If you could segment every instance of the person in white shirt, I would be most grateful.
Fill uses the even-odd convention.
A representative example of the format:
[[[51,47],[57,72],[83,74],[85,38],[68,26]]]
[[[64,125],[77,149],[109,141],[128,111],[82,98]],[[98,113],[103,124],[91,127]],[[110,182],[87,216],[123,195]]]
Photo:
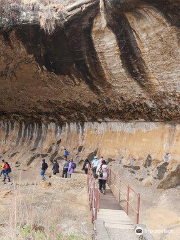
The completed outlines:
[[[93,174],[94,178],[97,178],[96,172],[97,170],[98,164],[99,166],[99,161],[97,157],[95,156],[93,161],[92,162],[92,166]]]
[[[106,186],[106,184],[108,176],[108,169],[107,164],[105,160],[103,160],[101,166],[100,164],[97,168],[97,172],[96,172],[98,176],[99,184],[99,191],[104,194],[105,194]]]

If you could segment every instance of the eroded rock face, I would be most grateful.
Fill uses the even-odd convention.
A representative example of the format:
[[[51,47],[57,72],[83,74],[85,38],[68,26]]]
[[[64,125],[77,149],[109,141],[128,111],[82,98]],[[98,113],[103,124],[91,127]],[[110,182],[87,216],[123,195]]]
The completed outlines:
[[[170,173],[169,174],[159,185],[158,188],[162,189],[166,189],[175,188],[175,187],[180,186],[180,165],[178,165],[176,169]]]
[[[156,159],[156,165],[159,163],[158,171],[159,170],[158,176],[163,177],[167,169],[168,163],[163,163],[163,159],[164,153],[168,151],[171,155],[170,163],[175,165],[180,162],[180,154],[179,150],[180,140],[178,137],[180,133],[180,125],[172,126],[171,124],[155,123],[96,123],[74,124],[76,123],[66,124],[62,126],[54,123],[47,124],[37,123],[28,124],[24,122],[4,122],[0,121],[0,154],[4,159],[14,163],[17,168],[22,163],[29,166],[35,163],[37,164],[41,158],[45,158],[51,161],[55,159],[61,160],[64,153],[64,146],[68,149],[74,159],[78,161],[83,160],[87,158],[92,160],[96,154],[99,157],[103,156],[107,160],[115,160],[130,169],[137,172],[142,169],[146,160],[149,151],[151,151],[152,157],[152,164]],[[128,165],[133,156],[136,160],[133,166]]]
[[[51,9],[54,14],[52,18],[44,20],[46,31],[42,27],[43,18],[39,18],[42,10],[34,5],[20,5],[16,12],[14,20],[4,10],[0,20],[0,92],[1,96],[0,103],[1,118],[24,119],[28,121],[54,121],[63,122],[82,121],[125,120],[166,121],[171,120],[178,121],[180,114],[180,81],[180,73],[179,68],[180,56],[179,47],[180,5],[178,1],[143,0],[139,1],[128,0],[124,1],[118,0],[106,0],[100,1],[67,2],[63,14],[59,6],[50,5]],[[1,11],[6,8],[4,2],[1,7]],[[23,12],[28,9],[26,16]]]

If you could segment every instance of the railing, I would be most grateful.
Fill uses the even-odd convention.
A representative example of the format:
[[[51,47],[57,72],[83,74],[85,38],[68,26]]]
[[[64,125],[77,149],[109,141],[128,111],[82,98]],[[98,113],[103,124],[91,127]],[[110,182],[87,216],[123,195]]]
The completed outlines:
[[[96,219],[97,221],[97,214],[99,210],[100,200],[100,196],[97,185],[96,185],[92,172],[93,171],[89,169],[87,177],[87,183],[89,196],[90,208],[92,212],[92,222],[93,224]]]
[[[126,201],[126,212],[128,216],[129,214],[129,206],[133,209],[136,214],[136,223],[139,224],[140,206],[140,194],[135,191],[130,185],[125,183],[121,178],[116,175],[117,174],[112,173],[111,169],[109,169],[109,173],[108,182],[109,186],[113,185],[118,191],[119,204],[120,203],[123,196]],[[135,195],[135,197],[137,200],[136,207],[134,207],[131,203],[130,199],[130,195],[131,193]],[[125,190],[125,195],[123,192],[123,186]]]

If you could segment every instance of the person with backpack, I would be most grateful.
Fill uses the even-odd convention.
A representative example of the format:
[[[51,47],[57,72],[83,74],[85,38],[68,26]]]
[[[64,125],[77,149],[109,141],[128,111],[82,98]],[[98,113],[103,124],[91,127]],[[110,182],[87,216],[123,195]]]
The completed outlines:
[[[91,168],[91,164],[89,160],[90,159],[86,159],[84,162],[82,169],[83,170],[85,171],[85,174],[87,174],[89,169]]]
[[[1,169],[0,178],[3,173],[4,175],[5,169],[6,164],[4,160],[3,159],[1,165]]]
[[[74,159],[71,159],[70,162],[68,170],[70,175],[70,179],[72,175],[73,174],[76,167],[76,163],[72,160]]]
[[[59,165],[57,161],[58,160],[54,160],[53,162],[53,166],[52,171],[53,169],[53,173],[55,176],[58,172],[59,174]]]
[[[69,155],[69,153],[65,147],[64,151],[65,149],[65,159],[67,159]]]
[[[97,168],[99,165],[99,161],[97,157],[95,156],[93,161],[92,164],[93,175],[96,180],[97,177],[97,173],[96,175],[97,169]]]
[[[62,176],[63,178],[67,178],[67,175],[69,166],[69,162],[66,158],[63,168],[63,172]]]
[[[104,194],[105,194],[106,186],[106,184],[108,176],[108,171],[107,164],[105,160],[103,160],[101,166],[100,164],[97,168],[97,170],[96,174],[98,175],[99,185],[99,191]]]
[[[43,159],[42,162],[41,174],[40,174],[42,178],[43,181],[46,179],[44,175],[48,167],[48,165],[45,161],[45,159]]]
[[[3,173],[4,177],[3,181],[5,184],[6,178],[7,178],[10,183],[10,179],[9,174],[11,172],[11,168],[8,162],[5,162],[5,169]]]

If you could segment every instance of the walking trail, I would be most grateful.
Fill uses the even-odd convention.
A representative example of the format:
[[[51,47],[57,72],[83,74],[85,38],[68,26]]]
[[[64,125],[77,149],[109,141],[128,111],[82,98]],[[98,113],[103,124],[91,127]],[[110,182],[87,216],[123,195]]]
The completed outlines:
[[[111,191],[110,188],[107,188],[106,195],[101,195],[100,202],[100,209],[98,213],[97,220],[95,221],[96,237],[97,240],[136,240],[138,239],[136,235],[135,236],[134,226],[130,219],[121,206],[117,201]]]

